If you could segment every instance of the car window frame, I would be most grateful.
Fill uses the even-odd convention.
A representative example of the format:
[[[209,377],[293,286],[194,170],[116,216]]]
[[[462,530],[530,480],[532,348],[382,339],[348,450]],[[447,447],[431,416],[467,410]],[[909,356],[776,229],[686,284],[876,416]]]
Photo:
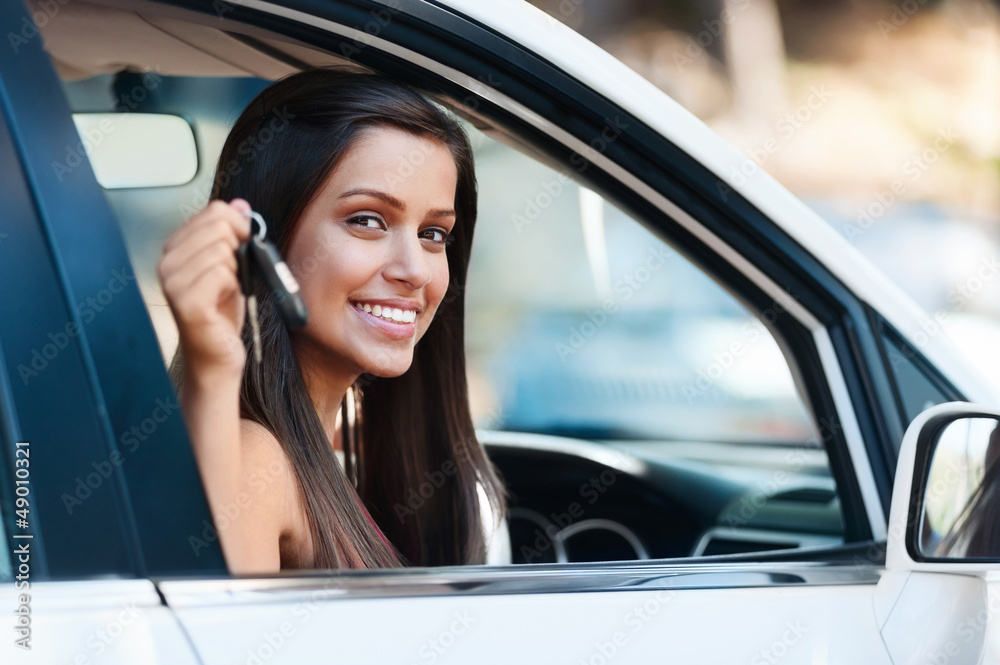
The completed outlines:
[[[826,414],[830,427],[832,469],[839,485],[849,523],[847,537],[853,542],[883,538],[892,480],[889,461],[880,454],[885,446],[870,445],[885,440],[884,409],[891,396],[884,374],[874,382],[872,357],[878,358],[874,338],[866,325],[861,302],[812,256],[738,193],[721,191],[719,179],[673,144],[628,115],[635,136],[609,145],[601,157],[627,173],[643,172],[644,180],[631,176],[633,182],[652,189],[696,221],[697,228],[725,241],[723,253],[675,223],[671,243],[691,260],[725,284],[727,274],[743,274],[721,255],[756,257],[750,268],[771,285],[782,284],[824,328],[819,330],[820,348],[812,331],[781,330],[780,336],[786,344],[806,343],[798,362],[821,368],[827,382],[813,382],[809,399]],[[419,0],[405,0],[390,7],[369,1],[318,6],[294,0],[279,6],[263,2],[233,7],[227,17],[241,23],[233,28],[258,37],[272,30],[312,46],[451,99],[452,107],[464,105],[467,118],[480,118],[514,136],[523,137],[539,153],[564,164],[575,151],[566,144],[601,135],[604,118],[619,110],[615,105],[515,43],[444,6]],[[646,220],[662,213],[621,182],[595,168],[582,182],[634,217]],[[743,294],[753,311],[762,311],[771,300],[755,287],[756,300]],[[388,10],[392,20],[374,25],[373,15]],[[871,479],[861,496],[857,472]],[[800,366],[800,376],[816,375]],[[885,391],[871,389],[884,383]]]
[[[931,406],[947,402],[967,401],[966,397],[932,365],[922,353],[905,339],[896,329],[874,310],[870,310],[873,326],[879,333],[879,340],[882,357],[893,388],[900,426],[904,431],[920,413]],[[905,363],[928,386],[937,392],[936,396],[916,410],[909,407],[911,399],[903,394],[910,388],[902,384],[901,377],[894,366],[899,363]],[[902,439],[894,441],[894,451],[898,454]],[[894,360],[894,354],[899,358]]]
[[[0,157],[6,176],[0,184],[10,219],[16,220],[2,248],[17,248],[3,257],[11,275],[0,298],[4,311],[18,313],[0,322],[9,400],[14,412],[13,442],[26,441],[34,454],[32,520],[36,553],[33,580],[77,580],[103,576],[134,577],[226,571],[220,545],[215,541],[198,553],[188,543],[189,535],[201,533],[210,512],[181,415],[158,423],[140,454],[125,455],[119,444],[134,426],[141,425],[160,400],[174,397],[151,322],[134,279],[128,280],[131,265],[120,229],[85,157],[67,169],[67,156],[81,142],[62,87],[41,38],[30,38],[0,53]],[[18,375],[18,366],[31,362],[32,351],[49,343],[56,354],[39,370],[46,381],[58,375],[58,384],[43,390],[33,374]],[[13,24],[32,25],[27,6],[15,2],[6,18]],[[112,313],[87,320],[82,303],[100,312],[87,298],[102,300],[106,291],[111,300],[103,304]],[[63,499],[74,494],[74,481],[87,482],[91,490],[72,511]],[[149,487],[174,488],[169,501]],[[5,448],[8,464],[13,457],[9,442]]]
[[[744,199],[730,191],[731,200],[721,201],[711,195],[719,182],[686,154],[633,119],[636,135],[609,147],[604,156],[614,165],[632,164],[632,172],[652,168],[643,182],[696,219],[701,227],[720,237],[718,231],[726,232],[725,246],[743,256],[756,256],[755,265],[771,283],[788,285],[807,311],[817,312],[845,384],[860,383],[863,390],[846,389],[850,407],[866,406],[871,412],[855,419],[855,427],[865,430],[882,416],[882,401],[869,390],[871,366],[859,349],[871,341],[853,312],[861,304],[807,253]],[[385,28],[386,37],[419,49],[431,61],[443,60],[448,68],[460,64],[461,48],[476,43],[479,56],[488,55],[482,77],[498,76],[497,86],[526,100],[535,99],[533,111],[555,117],[571,108],[581,115],[566,122],[567,134],[586,144],[586,137],[599,135],[602,127],[590,121],[611,103],[591,92],[578,99],[580,86],[554,70],[547,74],[561,80],[544,82],[532,68],[547,66],[523,52],[511,62],[509,50],[518,48],[482,27],[440,6],[424,2],[405,2],[395,21]],[[369,46],[353,56],[358,62],[423,87],[477,103],[475,111],[512,134],[527,137],[544,152],[567,159],[576,151],[503,107],[476,95],[496,88],[484,85],[472,76],[457,82],[391,53]],[[148,512],[137,508],[141,475],[118,477],[122,508],[133,512],[123,529],[133,540],[130,550],[143,562],[135,568],[142,574],[220,574],[221,550],[215,546],[207,558],[196,560],[177,551],[162,554],[157,565],[148,565],[154,548],[143,540],[138,524]],[[234,6],[230,18],[293,37],[333,52],[350,43],[323,28],[307,26],[279,16],[285,8],[260,3],[251,6]],[[857,480],[843,432],[834,427],[831,464],[837,466],[838,481],[847,485],[845,509],[854,511],[858,530],[850,536],[858,544],[874,535],[868,506],[859,506]],[[664,219],[670,226],[672,243],[708,272],[728,284],[747,278],[716,250],[672,220]],[[584,182],[626,211],[644,220],[664,218],[663,212],[603,170],[594,167]],[[823,357],[812,332],[799,323],[778,331],[784,342],[803,349],[797,360],[803,375],[815,363],[826,377],[831,360]],[[97,207],[86,217],[105,233],[114,258],[128,260],[113,218],[99,195],[95,180],[86,198]],[[385,6],[362,1],[351,6],[334,4],[317,9],[305,2],[290,2],[291,8],[309,9],[319,14],[362,27],[372,18],[368,12]],[[103,444],[110,455],[119,436],[144,412],[108,404],[110,425]],[[112,391],[112,383],[131,373],[118,365],[114,371],[97,372],[94,340],[81,337],[81,352],[90,356],[92,378],[103,390]],[[855,418],[836,403],[828,382],[812,381],[810,403],[835,416]],[[159,349],[139,295],[129,303],[130,319],[140,329],[142,349]],[[162,436],[188,472],[195,469],[186,430]],[[51,231],[65,233],[71,223],[79,223],[79,218],[64,209],[45,221]],[[740,290],[753,310],[761,311],[771,299],[758,285]],[[55,110],[65,111],[65,123],[56,123],[56,135],[67,141],[72,140],[70,113],[60,92]],[[462,22],[460,33],[471,35],[461,44],[443,39],[443,24]],[[157,387],[169,386],[167,376],[148,367],[141,371]],[[51,240],[55,255],[64,263],[69,235]],[[83,279],[82,275],[65,274],[66,302]],[[47,95],[59,84],[48,62]],[[187,511],[188,517],[207,515],[207,503]],[[561,99],[565,106],[546,109],[546,100]],[[504,45],[491,51],[478,37]],[[874,459],[871,445],[865,447],[866,460]],[[863,431],[863,441],[879,437]],[[648,156],[660,147],[655,164]],[[201,9],[206,20],[219,18]],[[794,266],[783,265],[786,258],[793,257]],[[642,141],[655,138],[651,147]],[[542,80],[541,89],[530,89]],[[260,10],[268,6],[275,14]],[[48,208],[48,198],[39,207]],[[185,6],[182,2],[164,3]]]
[[[586,151],[573,149],[570,144],[586,145],[605,130],[605,119],[619,112],[620,108],[504,38],[438,5],[418,1],[401,3],[391,21],[351,57],[359,63],[450,98],[457,106],[466,101],[466,115],[483,118],[557,163],[565,164]],[[720,195],[719,180],[688,155],[626,113],[622,112],[634,133],[608,145],[598,157],[629,176],[623,180],[594,167],[580,181],[634,217],[645,221],[663,217],[663,211],[636,193],[635,186],[651,188],[684,214],[690,214],[699,228],[717,240],[715,248],[671,219],[670,244],[727,287],[746,276],[722,255],[746,257],[752,252],[759,260],[743,265],[773,285],[793,283],[802,288],[787,300],[798,300],[806,311],[821,311],[817,320],[841,323],[827,328],[832,346],[845,345],[854,364],[842,363],[842,352],[837,348],[837,369],[856,368],[867,375],[869,363],[857,363],[855,340],[842,340],[863,325],[853,313],[861,310],[859,301],[810,255],[741,196],[731,191]],[[844,404],[826,413],[834,446],[830,448],[831,466],[842,492],[849,537],[853,542],[883,537],[891,477],[876,483],[881,505],[862,504],[856,471],[864,471],[865,462],[871,463],[871,449],[858,442],[879,437]],[[291,2],[263,17],[256,9],[268,7],[264,2],[234,17],[265,29],[293,15],[301,21],[296,32],[307,43],[335,54],[348,50],[359,28],[344,28],[359,18],[357,8],[332,5],[319,8]],[[764,311],[773,301],[756,285],[741,296],[754,312]],[[828,384],[815,383],[809,398],[823,410],[835,401]],[[831,361],[815,350],[800,356],[819,367],[832,383]],[[869,429],[850,451],[838,418],[848,420],[848,429]],[[779,331],[787,344],[805,340],[810,349],[815,345],[801,329]],[[855,382],[863,390],[842,389],[853,407],[870,383],[867,376]],[[839,312],[829,307],[830,292],[845,297]],[[794,272],[784,264],[788,256],[797,259]],[[751,234],[732,234],[749,225]],[[859,470],[850,459],[861,456]],[[361,28],[372,18],[362,14]],[[801,375],[816,374],[800,366]],[[450,39],[439,39],[446,28]],[[656,233],[666,230],[650,224]],[[646,175],[645,182],[631,174]]]

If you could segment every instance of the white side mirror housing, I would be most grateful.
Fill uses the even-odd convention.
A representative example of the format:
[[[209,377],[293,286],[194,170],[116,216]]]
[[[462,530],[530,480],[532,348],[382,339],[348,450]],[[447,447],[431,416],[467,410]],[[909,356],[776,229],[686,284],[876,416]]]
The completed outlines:
[[[964,402],[953,402],[935,406],[921,413],[907,429],[900,450],[891,505],[886,554],[886,569],[893,570],[977,573],[1000,569],[1000,410]]]

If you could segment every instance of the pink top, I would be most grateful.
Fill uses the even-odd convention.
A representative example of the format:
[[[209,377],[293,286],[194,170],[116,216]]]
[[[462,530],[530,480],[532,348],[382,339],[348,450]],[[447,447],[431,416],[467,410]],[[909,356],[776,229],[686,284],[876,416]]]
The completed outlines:
[[[392,545],[375,522],[361,500],[359,496],[355,494],[356,499],[364,514],[382,541],[389,549],[394,550]]]

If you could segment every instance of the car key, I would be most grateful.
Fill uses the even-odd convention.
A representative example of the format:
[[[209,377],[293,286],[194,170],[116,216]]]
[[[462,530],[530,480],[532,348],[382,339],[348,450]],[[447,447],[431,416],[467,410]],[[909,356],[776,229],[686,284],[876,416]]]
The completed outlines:
[[[286,264],[281,258],[273,244],[266,240],[267,225],[262,216],[253,210],[245,215],[257,224],[257,233],[251,232],[251,238],[237,249],[237,256],[241,289],[247,300],[248,315],[253,333],[254,354],[256,362],[260,363],[262,359],[262,345],[261,341],[255,289],[255,278],[261,277],[274,294],[283,319],[289,328],[297,328],[305,325],[308,319],[308,313],[297,282]]]
[[[253,266],[263,279],[274,295],[283,319],[289,328],[299,328],[307,324],[308,313],[299,285],[285,262],[283,261],[274,245],[266,239],[267,226],[262,217],[257,213],[251,211],[250,216],[258,225],[259,230],[257,234],[252,234],[249,243],[249,253],[253,261]]]
[[[252,237],[249,243],[249,251],[255,266],[267,285],[274,294],[282,317],[289,328],[299,328],[307,324],[308,314],[304,300],[301,294],[299,285],[287,265],[281,258],[273,244],[266,240],[262,234]]]

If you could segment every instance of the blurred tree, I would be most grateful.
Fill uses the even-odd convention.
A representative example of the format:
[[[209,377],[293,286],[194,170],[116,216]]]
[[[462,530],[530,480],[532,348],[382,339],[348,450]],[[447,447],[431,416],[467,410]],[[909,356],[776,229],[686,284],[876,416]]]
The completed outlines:
[[[534,4],[598,44],[612,36],[654,26],[679,30],[689,33],[697,46],[723,64],[733,90],[734,109],[741,120],[752,121],[774,116],[774,109],[783,107],[785,100],[784,68],[785,52],[778,7],[775,0],[683,0],[667,2],[640,2],[636,0],[533,0]]]

